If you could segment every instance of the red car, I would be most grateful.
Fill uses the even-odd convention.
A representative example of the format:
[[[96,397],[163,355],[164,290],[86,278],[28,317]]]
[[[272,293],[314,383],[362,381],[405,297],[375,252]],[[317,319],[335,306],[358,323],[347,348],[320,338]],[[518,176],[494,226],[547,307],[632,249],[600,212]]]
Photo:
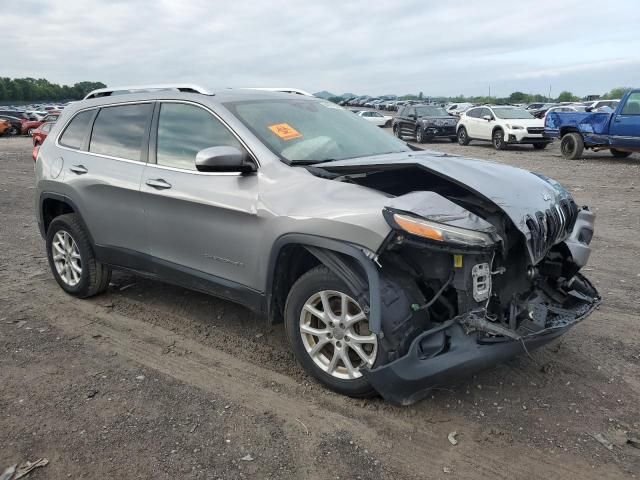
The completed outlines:
[[[33,131],[32,138],[34,147],[39,146],[43,143],[47,136],[51,128],[55,122],[48,122],[44,123]]]
[[[47,115],[40,121],[32,120],[25,120],[22,125],[22,134],[27,134],[32,136],[36,129],[37,129],[42,125],[47,122],[54,122],[59,118],[60,113],[51,113]]]
[[[34,130],[32,136],[34,148],[32,154],[33,160],[36,161],[39,150],[40,147],[47,137],[48,134],[53,126],[55,122],[48,122],[43,124],[39,127]]]

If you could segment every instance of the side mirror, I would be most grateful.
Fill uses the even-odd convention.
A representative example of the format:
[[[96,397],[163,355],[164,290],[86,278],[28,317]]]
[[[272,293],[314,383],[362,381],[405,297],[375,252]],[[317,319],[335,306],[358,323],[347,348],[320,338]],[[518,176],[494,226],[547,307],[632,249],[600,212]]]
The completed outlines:
[[[219,146],[215,147],[210,147],[202,150],[197,153],[195,162],[197,170],[203,172],[233,172],[246,173],[255,172],[256,168],[254,164],[249,158],[248,154],[235,147],[229,146]]]
[[[483,118],[484,119],[487,121],[489,121],[493,120],[492,116],[490,115],[484,115]]]

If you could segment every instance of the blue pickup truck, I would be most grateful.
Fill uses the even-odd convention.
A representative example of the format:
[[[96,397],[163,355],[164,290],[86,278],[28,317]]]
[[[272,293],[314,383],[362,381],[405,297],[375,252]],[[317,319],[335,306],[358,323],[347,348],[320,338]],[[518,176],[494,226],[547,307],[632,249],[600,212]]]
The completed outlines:
[[[548,114],[545,120],[544,136],[550,139],[561,138],[561,152],[566,159],[576,159],[580,158],[585,148],[595,151],[608,149],[614,157],[623,158],[634,152],[640,152],[640,90],[630,90],[623,97],[615,110],[611,112],[552,112]]]

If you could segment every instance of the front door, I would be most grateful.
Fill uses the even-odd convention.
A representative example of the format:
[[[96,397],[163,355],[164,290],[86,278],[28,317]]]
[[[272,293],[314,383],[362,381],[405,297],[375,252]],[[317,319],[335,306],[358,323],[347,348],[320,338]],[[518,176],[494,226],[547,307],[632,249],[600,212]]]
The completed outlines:
[[[253,174],[198,172],[195,165],[196,153],[206,148],[216,146],[232,146],[243,149],[243,145],[211,112],[198,105],[178,102],[162,102],[155,116],[150,145],[150,161],[143,174],[141,189],[151,253],[159,274],[163,276],[174,276],[178,283],[189,283],[192,287],[213,292],[226,298],[235,299],[238,287],[255,287],[255,252],[260,241],[260,220],[257,214],[258,175]]]
[[[610,127],[611,144],[615,147],[619,147],[632,148],[637,151],[640,150],[640,92],[635,92],[630,94],[625,104],[622,108],[619,114],[613,116]]]

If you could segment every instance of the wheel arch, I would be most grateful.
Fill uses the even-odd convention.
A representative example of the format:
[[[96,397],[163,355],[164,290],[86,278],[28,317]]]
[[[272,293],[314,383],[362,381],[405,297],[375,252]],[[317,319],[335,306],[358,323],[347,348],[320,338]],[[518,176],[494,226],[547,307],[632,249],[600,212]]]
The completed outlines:
[[[42,237],[45,238],[50,224],[56,217],[64,214],[71,213],[76,214],[89,239],[92,246],[96,245],[93,238],[79,210],[73,201],[68,197],[64,195],[52,192],[45,192],[40,195],[38,213],[38,221]]]
[[[561,127],[559,131],[560,137],[562,137],[567,134],[570,133],[576,133],[581,134],[580,130],[577,127],[573,126],[564,126],[566,127]]]
[[[318,265],[324,265],[345,282],[356,296],[356,300],[368,311],[370,328],[374,333],[381,333],[380,280],[378,271],[372,259],[366,255],[364,250],[352,244],[324,237],[305,234],[288,234],[281,237],[275,242],[270,255],[267,273],[266,304],[267,319],[270,324],[283,322],[282,316],[287,296],[293,284],[302,274]]]
[[[504,130],[503,126],[499,125],[497,125],[492,129],[491,138],[493,138],[493,136],[497,130],[501,130],[503,133],[503,135],[505,130]]]

